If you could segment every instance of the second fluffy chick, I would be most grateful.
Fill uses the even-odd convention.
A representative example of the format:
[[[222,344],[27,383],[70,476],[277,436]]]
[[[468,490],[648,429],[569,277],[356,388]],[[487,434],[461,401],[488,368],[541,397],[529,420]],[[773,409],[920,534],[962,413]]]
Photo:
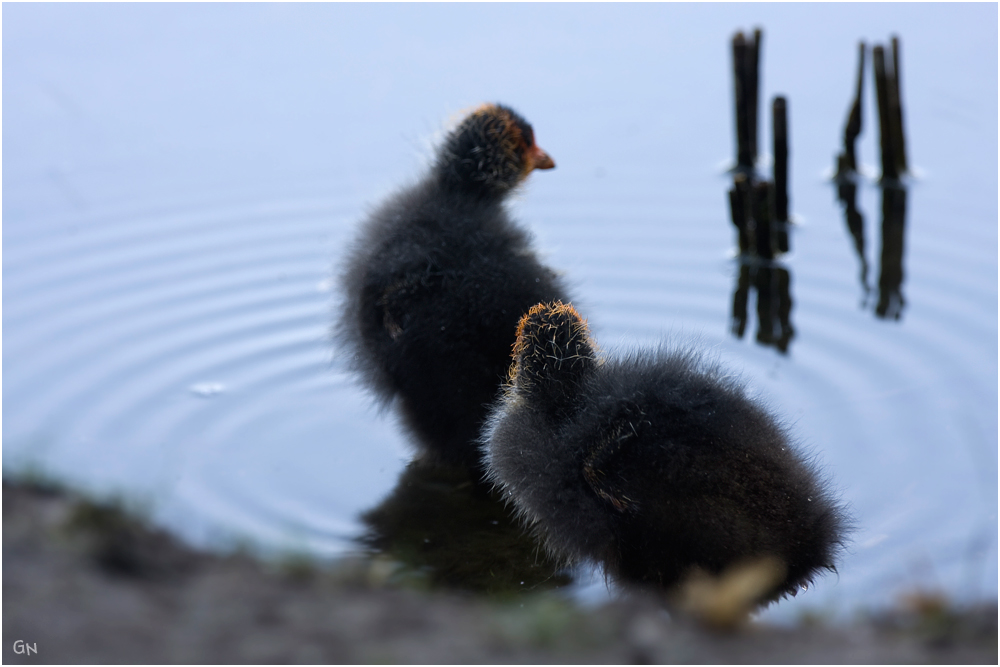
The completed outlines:
[[[695,352],[659,350],[635,353],[624,358],[600,357],[584,321],[573,307],[559,302],[534,306],[520,321],[508,386],[487,423],[482,442],[488,474],[551,552],[571,562],[584,559],[603,563],[607,573],[624,583],[670,591],[696,571],[717,576],[742,564],[763,560],[780,563],[778,575],[753,600],[763,603],[796,591],[822,570],[833,570],[847,520],[812,465],[795,450],[785,429],[718,366],[704,363]]]

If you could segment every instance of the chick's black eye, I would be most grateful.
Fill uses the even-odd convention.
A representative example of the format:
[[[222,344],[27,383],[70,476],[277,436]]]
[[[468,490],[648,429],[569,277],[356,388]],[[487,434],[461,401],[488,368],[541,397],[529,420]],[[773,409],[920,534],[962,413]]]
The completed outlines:
[[[528,125],[523,131],[523,135],[525,139],[526,144],[530,147],[535,145],[532,126]]]
[[[516,120],[515,122],[521,133],[527,147],[531,147],[534,146],[533,126],[522,120]]]

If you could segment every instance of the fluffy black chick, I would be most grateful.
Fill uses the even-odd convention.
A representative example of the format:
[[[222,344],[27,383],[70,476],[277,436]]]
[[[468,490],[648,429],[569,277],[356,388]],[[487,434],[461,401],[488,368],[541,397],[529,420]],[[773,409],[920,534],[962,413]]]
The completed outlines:
[[[470,113],[442,142],[429,172],[419,182],[396,193],[371,213],[349,253],[341,280],[345,297],[338,328],[341,339],[352,353],[353,367],[384,402],[397,401],[404,421],[427,455],[478,470],[480,462],[477,440],[483,421],[506,376],[518,321],[537,302],[566,298],[565,288],[556,273],[542,265],[531,248],[530,235],[512,220],[505,207],[505,199],[533,170],[554,168],[553,159],[536,145],[532,126],[511,108],[497,104],[485,104]]]
[[[780,562],[780,571],[753,600],[760,604],[797,591],[823,569],[833,570],[847,520],[811,464],[795,451],[783,426],[748,396],[738,382],[717,366],[704,363],[695,352],[660,349],[617,358],[600,356],[584,321],[572,306],[555,303],[535,305],[520,321],[509,381],[483,432],[483,450],[489,479],[499,486],[552,553],[569,561],[586,559],[603,563],[607,573],[621,582],[670,591],[695,572],[719,575],[731,568],[756,561]]]

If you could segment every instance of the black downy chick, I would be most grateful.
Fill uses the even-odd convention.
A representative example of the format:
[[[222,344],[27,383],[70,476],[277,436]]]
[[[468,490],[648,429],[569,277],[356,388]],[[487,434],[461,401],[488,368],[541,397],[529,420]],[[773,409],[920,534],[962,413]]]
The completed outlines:
[[[566,298],[565,288],[556,273],[542,265],[531,248],[530,235],[513,221],[505,209],[505,199],[533,170],[554,168],[553,159],[536,145],[532,126],[509,107],[486,103],[472,112],[446,137],[427,176],[388,199],[369,216],[349,255],[341,280],[346,298],[338,327],[341,339],[353,353],[353,367],[386,404],[396,398],[404,420],[426,454],[479,471],[480,457],[477,440],[484,420],[505,379],[519,318],[538,302]]]
[[[508,386],[489,418],[482,440],[489,479],[498,485],[552,553],[570,562],[582,559],[603,563],[607,573],[624,584],[635,584],[669,592],[695,572],[717,576],[733,567],[764,559],[781,563],[779,572],[752,601],[759,604],[796,592],[821,570],[833,570],[847,520],[812,466],[793,448],[782,425],[746,395],[739,383],[717,366],[703,363],[693,351],[636,352],[622,358],[600,357],[585,322],[571,305],[557,303],[536,305],[520,321]]]

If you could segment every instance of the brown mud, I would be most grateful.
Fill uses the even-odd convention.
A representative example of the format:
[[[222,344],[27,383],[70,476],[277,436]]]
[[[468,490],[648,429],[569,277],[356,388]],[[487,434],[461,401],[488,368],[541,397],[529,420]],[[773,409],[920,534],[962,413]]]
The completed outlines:
[[[196,552],[112,505],[100,504],[44,483],[3,481],[3,661],[7,664],[92,663],[773,663],[997,663],[997,606],[956,609],[939,597],[919,596],[893,612],[861,615],[848,625],[816,620],[785,629],[752,622],[729,632],[712,631],[688,622],[671,620],[653,600],[635,595],[596,609],[582,609],[550,593],[501,597],[421,589],[392,580],[393,563],[372,558],[323,567],[298,558],[268,564],[245,555],[219,555]]]

